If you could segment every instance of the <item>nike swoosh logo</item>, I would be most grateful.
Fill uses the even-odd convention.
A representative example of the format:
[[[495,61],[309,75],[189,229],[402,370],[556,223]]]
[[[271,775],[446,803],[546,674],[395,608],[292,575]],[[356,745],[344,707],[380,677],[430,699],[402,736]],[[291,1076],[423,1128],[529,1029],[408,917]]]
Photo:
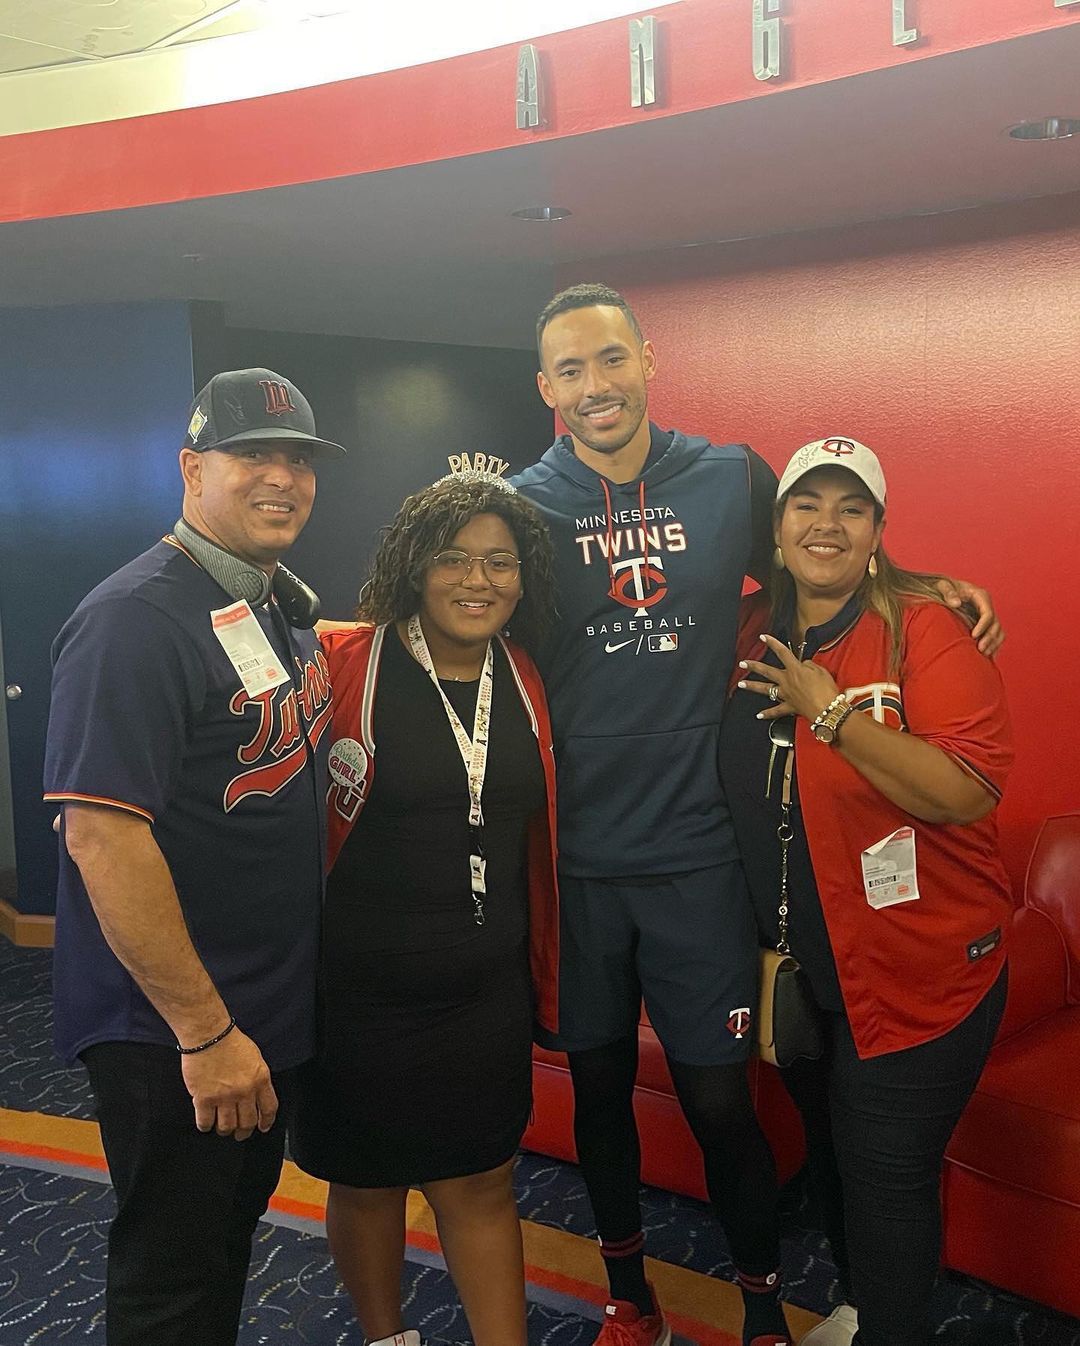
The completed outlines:
[[[605,652],[610,653],[614,652],[634,642],[633,638],[629,640],[614,644],[609,642],[605,646]]]

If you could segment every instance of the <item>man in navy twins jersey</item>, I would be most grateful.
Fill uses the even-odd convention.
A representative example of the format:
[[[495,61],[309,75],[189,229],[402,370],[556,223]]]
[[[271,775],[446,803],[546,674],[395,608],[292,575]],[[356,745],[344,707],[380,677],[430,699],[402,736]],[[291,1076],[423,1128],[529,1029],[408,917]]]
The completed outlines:
[[[622,296],[602,285],[579,285],[552,298],[537,321],[541,394],[570,430],[513,483],[539,507],[551,530],[556,559],[560,623],[540,660],[551,710],[558,774],[559,878],[561,905],[560,1032],[544,1044],[568,1052],[575,1092],[575,1136],[612,1292],[597,1346],[668,1346],[671,1333],[645,1279],[639,1189],[640,1149],[632,1108],[641,998],[665,1052],[679,1100],[703,1152],[709,1195],[725,1230],[745,1302],[744,1346],[783,1346],[791,1340],[780,1308],[773,1160],[754,1115],[745,1070],[757,997],[757,938],[717,766],[718,732],[734,657],[737,614],[744,575],[766,576],[773,546],[771,516],[777,483],[771,468],[748,448],[662,430],[647,419],[647,389],[656,369],[656,355]],[[991,613],[974,633],[996,644]]]
[[[323,875],[323,783],[331,706],[326,664],[313,632],[318,600],[277,561],[307,523],[315,495],[314,458],[345,451],[317,436],[309,405],[293,384],[266,369],[217,374],[194,402],[180,459],[184,511],[172,534],[106,579],[85,598],[56,639],[44,796],[63,805],[54,972],[57,1047],[88,1067],[119,1209],[108,1238],[107,1337],[110,1346],[230,1346],[236,1335],[252,1235],[280,1174],[291,1072],[313,1054],[315,969]]]

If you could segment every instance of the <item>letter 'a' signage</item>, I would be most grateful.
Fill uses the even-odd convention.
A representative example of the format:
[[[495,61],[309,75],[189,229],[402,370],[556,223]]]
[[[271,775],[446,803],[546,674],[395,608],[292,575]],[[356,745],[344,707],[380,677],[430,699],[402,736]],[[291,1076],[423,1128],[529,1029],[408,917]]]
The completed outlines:
[[[753,71],[756,79],[763,81],[780,78],[782,74],[782,23],[779,17],[781,10],[781,0],[753,0]]]
[[[629,24],[631,106],[637,108],[654,105],[657,98],[656,75],[656,20],[654,15],[639,19],[630,19]]]
[[[534,44],[523,44],[519,51],[517,73],[516,106],[516,127],[520,130],[541,127],[545,124],[540,56]]]

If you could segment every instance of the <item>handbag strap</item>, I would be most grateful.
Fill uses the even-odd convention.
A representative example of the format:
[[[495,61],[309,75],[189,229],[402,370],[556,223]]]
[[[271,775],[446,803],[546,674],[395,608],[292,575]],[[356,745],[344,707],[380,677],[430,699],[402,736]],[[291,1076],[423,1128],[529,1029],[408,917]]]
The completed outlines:
[[[778,913],[778,937],[775,951],[784,955],[791,954],[788,941],[789,891],[788,879],[789,871],[789,847],[794,835],[791,820],[792,783],[794,768],[794,745],[788,747],[784,761],[783,781],[781,800],[781,821],[777,828],[777,835],[781,849],[780,890]]]

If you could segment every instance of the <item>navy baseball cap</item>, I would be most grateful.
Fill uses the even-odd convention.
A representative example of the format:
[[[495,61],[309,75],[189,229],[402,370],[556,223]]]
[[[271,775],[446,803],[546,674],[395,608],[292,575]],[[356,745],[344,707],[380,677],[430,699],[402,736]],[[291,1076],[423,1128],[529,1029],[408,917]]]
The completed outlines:
[[[268,369],[254,368],[217,373],[200,392],[191,406],[183,446],[198,452],[214,449],[228,452],[253,442],[293,441],[307,444],[316,456],[344,456],[347,452],[341,445],[317,437],[314,417],[309,402],[291,381]]]

